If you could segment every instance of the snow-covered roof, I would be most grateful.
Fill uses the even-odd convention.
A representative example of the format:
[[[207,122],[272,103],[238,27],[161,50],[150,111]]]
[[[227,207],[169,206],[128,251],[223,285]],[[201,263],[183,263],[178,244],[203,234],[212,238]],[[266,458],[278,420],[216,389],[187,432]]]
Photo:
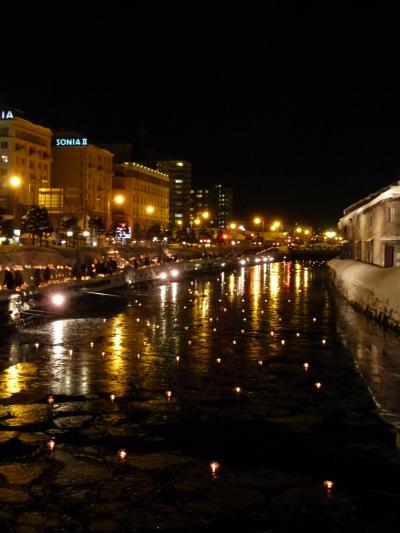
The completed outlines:
[[[374,205],[386,199],[393,198],[400,198],[400,181],[397,181],[373,193],[351,205],[344,210],[344,217],[339,221],[342,221],[350,216],[358,214],[364,211]]]

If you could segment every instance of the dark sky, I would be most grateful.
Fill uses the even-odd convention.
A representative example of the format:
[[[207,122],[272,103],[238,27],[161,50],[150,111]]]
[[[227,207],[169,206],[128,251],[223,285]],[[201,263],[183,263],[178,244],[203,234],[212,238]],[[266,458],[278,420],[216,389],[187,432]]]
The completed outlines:
[[[57,4],[49,14],[51,22],[45,20],[45,8],[24,9],[8,14],[9,25],[2,24],[2,50],[0,100],[25,111],[27,118],[41,119],[52,128],[78,128],[94,142],[139,140],[138,149],[148,148],[160,157],[184,158],[193,162],[195,185],[222,182],[235,188],[236,217],[259,213],[301,223],[334,224],[347,205],[394,180],[400,168],[400,50],[397,12],[387,10],[378,2],[284,2],[246,3],[235,9],[230,2],[165,3],[125,4],[114,2],[103,9],[97,4],[86,14],[78,4]]]

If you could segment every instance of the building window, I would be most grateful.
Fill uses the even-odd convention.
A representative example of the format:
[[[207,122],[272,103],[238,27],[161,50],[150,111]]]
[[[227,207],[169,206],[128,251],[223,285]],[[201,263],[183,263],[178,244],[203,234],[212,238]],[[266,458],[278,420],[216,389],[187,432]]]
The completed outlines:
[[[394,223],[395,221],[395,207],[389,207],[389,223]]]
[[[6,141],[2,141],[1,144],[1,148],[8,148],[8,142]]]
[[[8,163],[8,156],[6,155],[1,155],[0,159],[2,163]]]

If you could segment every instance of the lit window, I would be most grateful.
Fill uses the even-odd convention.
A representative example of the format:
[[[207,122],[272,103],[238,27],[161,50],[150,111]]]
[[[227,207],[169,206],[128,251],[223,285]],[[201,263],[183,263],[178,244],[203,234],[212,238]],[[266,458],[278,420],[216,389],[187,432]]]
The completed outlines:
[[[2,163],[8,163],[8,156],[6,155],[1,155],[1,159],[0,157]]]

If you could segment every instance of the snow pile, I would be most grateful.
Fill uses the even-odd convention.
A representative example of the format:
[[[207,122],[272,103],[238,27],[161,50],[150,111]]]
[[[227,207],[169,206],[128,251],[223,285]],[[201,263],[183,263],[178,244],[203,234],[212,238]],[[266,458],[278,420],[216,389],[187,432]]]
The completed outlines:
[[[400,327],[400,267],[383,268],[352,260],[333,259],[327,263],[331,270],[332,279],[337,288],[348,300],[376,318],[393,326]]]

